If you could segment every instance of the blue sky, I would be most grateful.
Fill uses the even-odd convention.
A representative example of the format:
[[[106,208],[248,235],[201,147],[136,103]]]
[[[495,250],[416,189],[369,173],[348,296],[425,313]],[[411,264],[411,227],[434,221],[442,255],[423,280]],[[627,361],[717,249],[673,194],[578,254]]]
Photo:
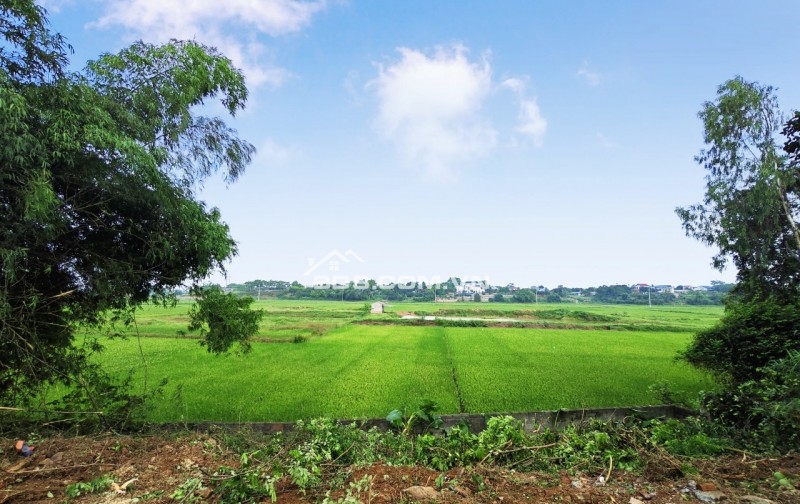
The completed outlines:
[[[208,205],[219,207],[239,246],[239,255],[228,265],[228,283],[260,278],[302,281],[363,276],[391,279],[481,278],[494,284],[587,286],[620,283],[707,284],[711,279],[733,280],[735,271],[716,272],[709,266],[713,251],[685,236],[673,208],[701,201],[704,171],[692,160],[702,147],[702,130],[697,114],[703,102],[714,98],[717,85],[736,75],[776,86],[784,111],[797,109],[800,97],[795,49],[800,3],[792,0],[737,1],[430,1],[164,0],[46,0],[52,26],[75,46],[74,66],[140,39],[155,42],[187,37],[218,47],[244,71],[252,94],[247,110],[231,122],[260,152],[244,176],[227,189],[220,180],[209,180],[200,196]],[[350,259],[307,271],[335,251]]]

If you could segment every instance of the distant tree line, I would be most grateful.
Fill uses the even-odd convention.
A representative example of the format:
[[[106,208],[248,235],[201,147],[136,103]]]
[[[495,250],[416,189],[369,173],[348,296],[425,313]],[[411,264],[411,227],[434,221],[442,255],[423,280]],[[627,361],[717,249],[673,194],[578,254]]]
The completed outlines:
[[[482,300],[493,302],[535,303],[588,302],[615,304],[662,305],[676,304],[699,305],[718,305],[723,303],[726,294],[734,285],[715,280],[707,290],[683,292],[679,294],[635,289],[627,285],[603,285],[599,287],[579,288],[558,287],[551,289],[540,286],[535,289],[519,289],[512,286],[487,286],[483,294],[467,291],[459,292],[457,286],[461,279],[455,278],[432,287],[424,282],[399,285],[378,285],[374,279],[360,284],[313,286],[305,286],[296,281],[258,280],[228,284],[227,290],[237,294],[250,296],[256,299],[274,298],[283,299],[309,299],[355,301],[370,301],[374,300],[430,302],[444,298],[478,302]]]

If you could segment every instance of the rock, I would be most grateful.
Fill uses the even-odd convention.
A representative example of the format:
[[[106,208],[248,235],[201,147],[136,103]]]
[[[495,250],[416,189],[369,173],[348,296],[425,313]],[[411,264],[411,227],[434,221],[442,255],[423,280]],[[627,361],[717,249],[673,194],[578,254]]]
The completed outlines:
[[[702,483],[698,483],[697,488],[701,491],[706,492],[710,492],[718,490],[718,489],[714,483],[706,482]]]
[[[771,500],[761,497],[753,495],[747,495],[740,498],[741,503],[742,502],[756,504],[775,504],[775,502]]]
[[[694,491],[695,497],[701,501],[707,503],[713,503],[721,501],[727,498],[723,493],[717,490],[713,491],[705,492],[698,489]]]
[[[64,452],[58,452],[56,453],[49,458],[51,459],[53,463],[57,463],[61,462],[64,456]]]
[[[682,487],[680,490],[680,492],[685,494],[694,492],[696,489],[696,482],[692,480],[689,480],[686,486]]]
[[[425,486],[413,486],[403,490],[402,492],[407,495],[414,500],[425,502],[426,501],[434,500],[438,500],[442,496],[434,488]]]
[[[629,504],[643,504],[643,501],[633,497],[631,497],[629,501]]]
[[[583,488],[583,483],[579,480],[576,479],[571,481],[571,486],[577,489],[579,489]]]
[[[641,495],[642,499],[647,501],[651,500],[656,497],[657,493],[655,492],[648,492],[650,493],[643,494]]]

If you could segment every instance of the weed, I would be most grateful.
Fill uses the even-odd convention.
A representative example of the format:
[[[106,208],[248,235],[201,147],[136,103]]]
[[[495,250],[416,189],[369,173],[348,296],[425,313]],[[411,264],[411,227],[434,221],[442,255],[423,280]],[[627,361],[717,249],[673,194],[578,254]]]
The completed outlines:
[[[404,419],[403,414],[397,409],[393,410],[387,415],[386,419],[395,427],[402,430],[402,435],[409,435],[413,429],[417,428],[425,430],[441,428],[442,420],[440,415],[436,413],[440,407],[436,403],[428,399],[424,399],[419,405],[418,409],[412,412],[408,417]]]
[[[88,482],[78,482],[67,485],[65,492],[68,499],[69,500],[85,495],[108,491],[113,480],[110,475],[104,475]]]
[[[373,476],[369,475],[365,475],[360,480],[350,483],[347,489],[344,497],[334,500],[330,497],[330,491],[327,492],[322,504],[358,504],[371,503],[372,495],[371,487],[372,489]]]

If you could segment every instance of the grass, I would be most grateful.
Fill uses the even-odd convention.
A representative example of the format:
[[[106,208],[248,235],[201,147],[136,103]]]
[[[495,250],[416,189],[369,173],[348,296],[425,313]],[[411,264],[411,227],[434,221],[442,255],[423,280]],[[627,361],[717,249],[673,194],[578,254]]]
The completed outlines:
[[[495,412],[584,407],[641,405],[659,402],[648,386],[667,380],[676,392],[691,395],[713,386],[702,374],[673,360],[676,352],[685,347],[695,329],[709,326],[719,318],[722,310],[703,307],[644,307],[581,305],[577,306],[541,305],[540,310],[573,309],[610,317],[629,325],[639,324],[649,330],[567,329],[536,329],[376,325],[351,324],[363,317],[363,303],[280,301],[266,301],[258,304],[269,312],[258,336],[265,341],[286,341],[301,333],[313,336],[303,344],[255,342],[251,355],[210,356],[195,340],[173,337],[189,305],[170,310],[148,308],[138,317],[141,339],[104,339],[107,350],[98,357],[109,370],[122,374],[135,367],[138,390],[165,377],[169,379],[164,396],[148,413],[153,421],[286,421],[315,416],[346,418],[381,417],[394,408],[413,410],[422,398],[435,400],[445,412]],[[412,304],[389,306],[391,312],[448,309],[440,305]],[[531,305],[497,305],[489,308],[536,311]],[[653,326],[680,327],[670,332],[652,330]],[[451,308],[462,310],[471,305],[466,303]],[[567,314],[563,319],[586,316]],[[391,313],[375,318],[392,319]]]

